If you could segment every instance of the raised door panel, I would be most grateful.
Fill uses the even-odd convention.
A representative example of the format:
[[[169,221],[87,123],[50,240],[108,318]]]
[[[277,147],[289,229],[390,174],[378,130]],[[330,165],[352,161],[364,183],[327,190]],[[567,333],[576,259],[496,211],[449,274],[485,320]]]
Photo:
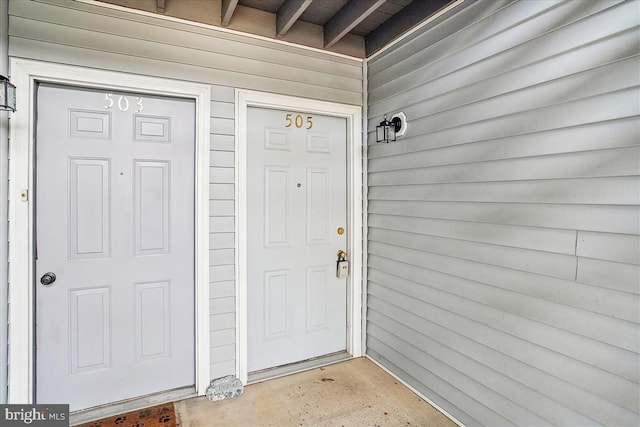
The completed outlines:
[[[106,159],[96,159],[70,158],[68,162],[69,196],[69,237],[69,255],[71,260],[105,258],[109,257],[110,237],[110,161]]]
[[[135,251],[136,255],[169,254],[170,218],[170,163],[165,161],[161,162],[155,161],[134,161],[134,213],[134,227],[136,240]]]
[[[110,368],[111,340],[111,309],[110,290],[107,286],[102,288],[76,289],[70,291],[69,331],[70,343],[69,353],[70,357],[70,375],[79,374]]]

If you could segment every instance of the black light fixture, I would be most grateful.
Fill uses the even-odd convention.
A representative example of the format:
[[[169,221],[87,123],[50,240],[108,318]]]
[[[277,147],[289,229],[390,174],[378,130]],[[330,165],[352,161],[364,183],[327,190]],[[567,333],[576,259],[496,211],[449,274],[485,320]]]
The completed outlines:
[[[16,111],[16,89],[14,85],[10,83],[9,79],[1,75],[0,76],[0,111]]]
[[[407,124],[406,119],[406,115],[402,112],[393,115],[390,121],[387,119],[387,115],[385,114],[383,119],[377,127],[376,125],[376,141],[386,143],[396,141],[397,136],[403,136],[406,131]]]

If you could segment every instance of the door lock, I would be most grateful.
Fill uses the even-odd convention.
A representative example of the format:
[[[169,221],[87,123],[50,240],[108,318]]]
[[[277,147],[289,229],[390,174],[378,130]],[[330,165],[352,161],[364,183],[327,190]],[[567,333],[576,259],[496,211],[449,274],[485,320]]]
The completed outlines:
[[[56,276],[55,274],[51,272],[47,272],[41,277],[40,281],[42,285],[48,286],[52,284],[56,281]]]
[[[338,257],[336,271],[336,277],[340,279],[348,277],[349,271],[349,262],[347,259],[347,253],[341,250],[339,250],[337,254]]]

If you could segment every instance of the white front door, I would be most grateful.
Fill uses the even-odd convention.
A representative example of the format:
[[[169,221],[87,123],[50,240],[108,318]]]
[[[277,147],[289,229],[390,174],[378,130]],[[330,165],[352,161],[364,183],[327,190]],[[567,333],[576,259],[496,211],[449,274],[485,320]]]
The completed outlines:
[[[303,113],[250,107],[247,114],[247,212],[247,233],[248,371],[252,372],[346,350],[347,280],[336,278],[337,251],[347,249],[347,218],[346,143],[347,119]]]
[[[195,385],[194,330],[194,175],[195,101],[40,84],[37,91],[35,268],[36,276],[36,398],[38,403],[68,403],[73,411],[175,388]]]

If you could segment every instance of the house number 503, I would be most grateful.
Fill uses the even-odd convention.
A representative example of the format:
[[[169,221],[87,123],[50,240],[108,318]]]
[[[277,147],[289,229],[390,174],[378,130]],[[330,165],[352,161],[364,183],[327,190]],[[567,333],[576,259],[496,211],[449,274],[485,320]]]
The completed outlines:
[[[295,125],[296,128],[302,128],[306,124],[306,129],[311,129],[313,126],[312,116],[308,116],[304,117],[299,114],[294,115],[291,113],[287,113],[285,119],[287,128]]]
[[[128,98],[124,96],[119,96],[116,103],[112,94],[108,93],[105,96],[105,108],[110,109],[117,104],[118,109],[124,112],[128,111],[130,106],[130,102]],[[143,111],[143,99],[140,97],[135,97],[136,101],[136,113]]]

